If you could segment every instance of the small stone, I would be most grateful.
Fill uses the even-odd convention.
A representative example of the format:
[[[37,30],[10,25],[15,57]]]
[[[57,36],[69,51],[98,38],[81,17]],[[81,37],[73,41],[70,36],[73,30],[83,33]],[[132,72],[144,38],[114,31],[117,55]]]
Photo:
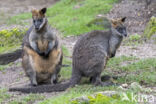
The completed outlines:
[[[73,101],[77,101],[78,103],[82,103],[89,104],[89,98],[86,96],[81,96],[83,97],[78,97],[71,100]]]
[[[127,88],[128,86],[129,85],[125,83],[125,84],[120,85],[124,88]]]
[[[126,89],[121,86],[120,86],[116,89],[123,90],[125,91]]]
[[[105,91],[103,92],[99,92],[94,94],[96,95],[101,94],[107,96],[111,96],[117,94],[117,92],[115,91]]]

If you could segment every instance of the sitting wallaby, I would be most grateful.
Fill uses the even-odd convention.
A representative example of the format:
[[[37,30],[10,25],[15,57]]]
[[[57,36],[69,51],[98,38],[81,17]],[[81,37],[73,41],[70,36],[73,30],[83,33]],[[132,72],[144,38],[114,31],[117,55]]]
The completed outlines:
[[[58,39],[54,31],[48,24],[48,22],[46,16],[45,18],[46,8],[44,8],[40,10],[32,10],[33,25],[30,29],[27,34],[24,38],[24,40],[23,45],[24,43],[23,51],[22,64],[27,76],[29,77],[32,85],[35,86],[41,83],[50,83],[52,84],[57,82],[57,74],[59,73],[62,63],[62,50]]]
[[[111,21],[111,27],[109,31],[104,31],[96,30],[88,33],[82,36],[76,43],[74,47],[73,55],[72,60],[72,76],[69,82],[53,85],[43,85],[35,87],[21,88],[11,88],[10,91],[20,91],[26,93],[38,93],[45,92],[62,91],[66,90],[68,87],[72,87],[79,83],[82,77],[89,77],[94,85],[98,85],[105,86],[110,84],[111,83],[102,82],[101,79],[101,74],[103,70],[106,65],[108,59],[115,56],[116,51],[120,45],[122,41],[124,36],[126,37],[127,35],[126,28],[123,24],[125,21],[126,17],[120,19],[114,20]]]
[[[52,28],[48,25],[48,21],[45,15],[46,11],[46,8],[44,8],[40,10],[32,10],[33,26],[30,27],[23,39],[22,49],[18,49],[18,50],[12,53],[9,53],[1,55],[0,56],[1,59],[5,61],[6,62],[1,64],[4,64],[13,61],[21,57],[22,57],[22,62],[23,70],[24,68],[26,74],[29,78],[32,86],[36,86],[36,85],[44,83],[48,83],[52,84],[57,82],[58,73],[59,73],[62,66],[62,61],[63,55],[60,43],[58,38],[55,33],[53,28]],[[6,61],[10,59],[13,59],[10,61]]]

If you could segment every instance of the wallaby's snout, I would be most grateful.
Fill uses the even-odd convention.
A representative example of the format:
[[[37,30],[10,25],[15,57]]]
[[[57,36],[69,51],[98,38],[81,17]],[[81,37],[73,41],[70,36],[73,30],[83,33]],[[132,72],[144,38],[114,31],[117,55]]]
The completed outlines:
[[[39,30],[41,25],[43,21],[43,19],[36,19],[38,20],[33,20],[33,24],[34,24],[36,30]]]
[[[123,36],[127,37],[127,32],[126,27],[123,27],[122,32]]]
[[[125,25],[124,27],[124,23],[126,19],[126,17],[118,19],[114,20],[111,20],[112,25],[112,29],[113,27],[114,29],[118,35],[122,36],[127,37],[127,31]]]

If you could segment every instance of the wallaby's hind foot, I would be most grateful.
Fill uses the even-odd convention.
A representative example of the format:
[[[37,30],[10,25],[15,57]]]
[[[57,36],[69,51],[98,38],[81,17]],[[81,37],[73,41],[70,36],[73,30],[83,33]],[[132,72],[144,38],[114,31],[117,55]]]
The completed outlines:
[[[79,71],[80,70],[73,70],[72,72],[72,76],[70,80],[70,87],[73,87],[80,82],[82,76],[81,75]]]
[[[56,74],[53,74],[51,77],[51,83],[52,85],[57,83],[57,79],[58,79]]]
[[[109,86],[116,85],[114,83],[109,80],[105,82],[103,82],[101,81],[101,77],[102,76],[98,75],[95,77],[91,77],[92,79],[92,83],[96,86]]]
[[[100,75],[96,75],[98,76],[92,77],[92,83],[96,86],[102,86],[102,83]]]

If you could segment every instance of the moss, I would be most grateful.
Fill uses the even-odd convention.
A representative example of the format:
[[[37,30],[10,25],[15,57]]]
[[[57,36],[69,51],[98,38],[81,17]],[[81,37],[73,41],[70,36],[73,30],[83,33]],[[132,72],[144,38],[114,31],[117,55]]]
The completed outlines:
[[[111,25],[109,21],[106,17],[98,17],[100,18],[96,18],[90,21],[87,25],[87,26],[92,27],[90,26],[95,25],[105,28],[103,29],[108,29],[112,26]]]
[[[145,31],[144,32],[144,36],[148,38],[149,40],[152,36],[152,35],[156,34],[156,17],[151,17],[151,18],[149,22],[146,27]]]

